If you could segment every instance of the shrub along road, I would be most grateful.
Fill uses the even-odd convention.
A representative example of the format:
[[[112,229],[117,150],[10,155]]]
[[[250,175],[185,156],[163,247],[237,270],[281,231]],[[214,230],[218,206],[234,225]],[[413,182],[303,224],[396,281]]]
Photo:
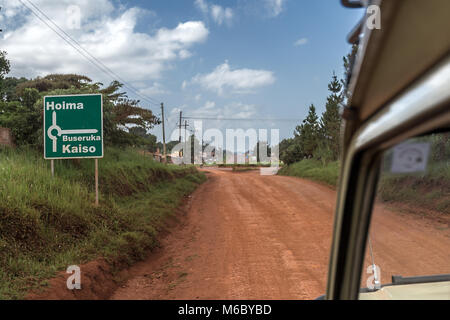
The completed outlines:
[[[325,292],[336,193],[332,189],[314,182],[291,177],[273,176],[261,176],[256,172],[235,173],[227,169],[208,169],[209,181],[200,187],[192,196],[182,224],[162,240],[162,247],[146,261],[137,264],[128,271],[130,279],[113,295],[111,299],[314,299]],[[428,212],[425,216],[409,212],[405,208],[393,210],[379,203],[375,210],[372,233],[375,261],[382,269],[382,283],[389,283],[391,274],[407,276],[448,273],[450,245],[449,218],[445,216]],[[365,267],[371,264],[367,256]],[[364,274],[363,279],[364,286],[367,278]]]

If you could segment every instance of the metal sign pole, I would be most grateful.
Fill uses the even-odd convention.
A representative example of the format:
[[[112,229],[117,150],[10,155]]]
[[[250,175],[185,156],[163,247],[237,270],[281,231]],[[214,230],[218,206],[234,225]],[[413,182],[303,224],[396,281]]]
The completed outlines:
[[[54,160],[51,160],[51,174],[53,178],[54,176]]]
[[[98,206],[99,204],[99,196],[98,183],[99,185],[98,176],[98,159],[95,159],[95,194],[96,192],[95,199],[95,206]]]

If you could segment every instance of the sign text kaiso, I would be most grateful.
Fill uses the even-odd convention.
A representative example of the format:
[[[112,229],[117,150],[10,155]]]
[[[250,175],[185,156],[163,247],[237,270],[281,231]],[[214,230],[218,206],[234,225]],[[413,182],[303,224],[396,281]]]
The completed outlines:
[[[44,97],[44,155],[45,159],[65,159],[88,158],[103,158],[103,103],[101,94],[85,95],[49,96]]]

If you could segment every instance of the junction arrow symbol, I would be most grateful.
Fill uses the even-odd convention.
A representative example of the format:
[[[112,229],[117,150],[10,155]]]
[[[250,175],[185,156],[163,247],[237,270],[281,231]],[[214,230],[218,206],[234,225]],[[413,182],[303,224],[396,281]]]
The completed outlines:
[[[48,137],[52,140],[53,144],[53,152],[56,153],[57,151],[57,138],[61,136],[62,135],[85,134],[93,134],[98,133],[98,130],[94,129],[90,129],[70,130],[62,130],[57,124],[56,113],[57,112],[53,111],[52,118],[52,124],[53,125],[48,128],[47,133]],[[52,133],[53,129],[57,131],[57,136],[53,135]]]

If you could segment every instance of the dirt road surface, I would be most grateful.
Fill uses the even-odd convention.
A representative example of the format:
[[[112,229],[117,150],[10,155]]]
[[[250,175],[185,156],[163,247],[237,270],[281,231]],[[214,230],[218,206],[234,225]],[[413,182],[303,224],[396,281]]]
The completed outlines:
[[[195,192],[189,202],[183,222],[162,240],[162,247],[147,260],[131,268],[129,272],[130,279],[112,295],[112,299],[314,299],[325,292],[336,192],[325,186],[309,181],[290,177],[272,176],[260,176],[258,172],[234,173],[224,169],[208,169],[209,180]],[[427,218],[402,210],[394,211],[382,205],[377,205],[372,230],[375,263],[381,267],[383,283],[390,282],[390,275],[395,274],[407,276],[443,273],[450,273],[450,237],[449,220],[445,218]],[[367,257],[366,266],[372,264]]]

